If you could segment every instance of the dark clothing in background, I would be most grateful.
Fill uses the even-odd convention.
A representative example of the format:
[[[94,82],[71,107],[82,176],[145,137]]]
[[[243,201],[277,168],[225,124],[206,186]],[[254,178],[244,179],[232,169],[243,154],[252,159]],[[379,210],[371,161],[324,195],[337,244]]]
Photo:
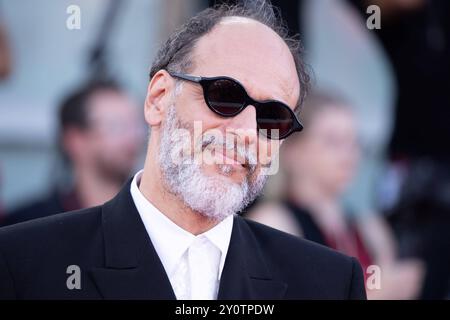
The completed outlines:
[[[381,9],[381,29],[370,31],[378,36],[393,66],[398,87],[398,95],[395,110],[394,130],[389,149],[392,158],[420,158],[425,157],[450,163],[450,150],[448,146],[450,139],[450,20],[450,0],[424,1],[424,5],[410,12],[403,11],[390,18],[384,17]],[[348,0],[358,8],[365,21],[367,18],[365,1]]]
[[[351,220],[347,220],[349,231],[348,238],[352,240],[352,244],[356,252],[345,252],[337,246],[335,242],[322,231],[309,212],[305,209],[289,201],[285,201],[284,205],[296,220],[304,238],[306,239],[342,252],[347,255],[352,255],[356,257],[362,266],[364,271],[368,269],[366,268],[372,264],[372,260],[369,251],[364,244],[362,239],[357,229]]]
[[[1,202],[0,205],[0,226],[1,226],[3,221],[5,221],[6,217],[6,216],[3,209]]]
[[[130,191],[131,179],[116,197],[102,206],[61,214],[0,228],[0,299],[176,299],[167,275],[135,206]],[[254,222],[235,216],[231,238],[219,287],[218,299],[366,299],[364,277],[359,263],[354,259],[327,248]],[[81,290],[69,290],[66,285],[69,275],[65,272],[70,265],[77,265],[81,271]]]
[[[47,197],[36,201],[19,208],[11,212],[0,221],[0,227],[14,224],[59,213],[81,209],[81,205],[75,192],[63,193],[59,191],[55,190]]]
[[[419,161],[409,164],[407,177],[403,184],[399,201],[393,209],[389,212],[390,222],[394,229],[399,241],[399,253],[404,257],[413,257],[422,259],[426,267],[426,273],[420,299],[450,299],[450,171],[447,164],[439,164],[429,161]]]

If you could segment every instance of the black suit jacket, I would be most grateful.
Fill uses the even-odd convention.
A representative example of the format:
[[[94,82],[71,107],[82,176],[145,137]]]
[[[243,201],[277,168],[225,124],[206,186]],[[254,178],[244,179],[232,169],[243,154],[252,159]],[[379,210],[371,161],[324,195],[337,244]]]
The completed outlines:
[[[150,240],[131,197],[128,183],[116,197],[102,206],[65,213],[0,228],[0,298],[16,299],[176,299],[162,264]],[[234,222],[230,243],[219,287],[218,299],[365,299],[362,270],[356,260],[316,244],[236,216]],[[66,269],[73,264],[80,268],[81,288],[69,290],[66,283],[69,276]]]

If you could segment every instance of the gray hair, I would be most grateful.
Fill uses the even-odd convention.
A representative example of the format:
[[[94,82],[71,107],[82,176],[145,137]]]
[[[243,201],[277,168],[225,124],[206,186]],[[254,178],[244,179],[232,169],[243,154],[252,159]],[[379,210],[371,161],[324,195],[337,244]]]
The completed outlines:
[[[210,32],[223,18],[234,16],[250,18],[264,24],[276,32],[284,41],[287,45],[293,57],[300,84],[300,95],[296,105],[296,110],[299,111],[310,86],[310,78],[307,65],[303,62],[303,47],[298,36],[290,36],[285,23],[282,19],[278,8],[272,6],[268,0],[254,0],[252,1],[245,1],[236,5],[220,4],[202,11],[188,21],[174,32],[163,45],[159,50],[153,63],[149,75],[151,79],[159,70],[164,69],[171,72],[189,72],[193,67],[193,63],[191,54],[197,41],[203,36]]]

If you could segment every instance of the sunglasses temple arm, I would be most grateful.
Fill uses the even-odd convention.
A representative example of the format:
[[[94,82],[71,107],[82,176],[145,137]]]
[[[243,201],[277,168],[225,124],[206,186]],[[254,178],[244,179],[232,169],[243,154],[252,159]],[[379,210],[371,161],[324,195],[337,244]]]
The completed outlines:
[[[171,76],[185,80],[198,83],[199,82],[202,80],[202,77],[188,75],[174,72],[169,73]]]

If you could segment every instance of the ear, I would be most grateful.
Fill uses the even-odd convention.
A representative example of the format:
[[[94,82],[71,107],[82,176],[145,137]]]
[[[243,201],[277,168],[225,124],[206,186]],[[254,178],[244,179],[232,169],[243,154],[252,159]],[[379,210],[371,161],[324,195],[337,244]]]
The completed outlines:
[[[172,102],[172,91],[176,83],[166,70],[159,70],[152,78],[150,82],[148,87],[147,96],[145,102],[145,119],[149,126],[159,126],[164,118],[164,114],[166,109]]]

